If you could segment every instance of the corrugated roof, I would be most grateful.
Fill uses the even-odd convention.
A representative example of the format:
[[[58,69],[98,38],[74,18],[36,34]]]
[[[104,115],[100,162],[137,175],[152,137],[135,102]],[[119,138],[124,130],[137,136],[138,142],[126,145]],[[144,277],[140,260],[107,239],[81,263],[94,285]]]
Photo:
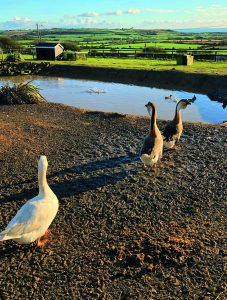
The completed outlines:
[[[36,44],[36,48],[54,48],[59,45],[63,50],[65,48],[59,43],[50,43],[40,42]]]

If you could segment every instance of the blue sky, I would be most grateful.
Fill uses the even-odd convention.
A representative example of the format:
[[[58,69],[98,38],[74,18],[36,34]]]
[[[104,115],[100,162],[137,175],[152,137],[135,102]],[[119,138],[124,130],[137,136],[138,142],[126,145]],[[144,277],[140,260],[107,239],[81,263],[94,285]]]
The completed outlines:
[[[167,29],[196,28],[222,28],[227,27],[227,0],[197,0],[184,1],[180,0],[172,1],[158,0],[160,1],[136,0],[40,0],[3,0],[0,6],[0,30],[7,29],[35,29],[37,22],[44,28],[62,27],[73,28],[131,28],[129,27],[150,29],[159,28]]]

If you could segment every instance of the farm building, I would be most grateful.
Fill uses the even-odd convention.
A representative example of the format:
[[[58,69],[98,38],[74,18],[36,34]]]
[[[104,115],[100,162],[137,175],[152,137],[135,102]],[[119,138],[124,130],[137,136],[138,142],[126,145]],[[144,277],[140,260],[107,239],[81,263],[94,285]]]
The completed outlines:
[[[61,54],[63,53],[64,47],[59,43],[47,43],[41,42],[37,44],[36,45],[36,52],[37,60],[54,60],[58,59]]]

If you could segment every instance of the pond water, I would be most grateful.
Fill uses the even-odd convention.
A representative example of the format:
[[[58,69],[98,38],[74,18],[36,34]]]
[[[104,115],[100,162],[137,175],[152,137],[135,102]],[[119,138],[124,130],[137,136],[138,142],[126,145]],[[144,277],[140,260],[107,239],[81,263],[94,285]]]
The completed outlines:
[[[207,95],[201,94],[191,93],[184,91],[161,89],[153,87],[148,87],[133,85],[86,80],[51,77],[21,77],[0,77],[0,87],[8,82],[11,84],[13,82],[17,83],[31,80],[34,85],[40,88],[40,94],[50,102],[61,103],[82,108],[107,112],[114,112],[139,115],[148,115],[144,105],[151,100],[157,105],[157,115],[158,119],[169,120],[173,119],[176,103],[176,101],[164,98],[171,94],[175,99],[192,98],[195,94],[196,98],[193,104],[189,106],[182,112],[183,120],[187,121],[213,123],[219,123],[227,120],[227,110],[222,103],[215,101],[211,101]]]

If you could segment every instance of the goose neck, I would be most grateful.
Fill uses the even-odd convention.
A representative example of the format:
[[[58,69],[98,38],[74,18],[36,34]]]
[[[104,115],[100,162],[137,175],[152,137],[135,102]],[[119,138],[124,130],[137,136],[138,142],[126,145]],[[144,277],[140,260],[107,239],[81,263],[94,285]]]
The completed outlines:
[[[151,135],[155,135],[156,133],[157,126],[156,121],[156,110],[155,106],[152,106],[152,113],[150,123],[150,133]]]
[[[47,186],[46,171],[45,169],[41,169],[40,171],[39,169],[38,176],[39,190],[40,192],[44,192],[44,191]]]
[[[181,107],[178,105],[177,104],[174,118],[174,122],[177,124],[181,122],[182,122],[181,115]]]

